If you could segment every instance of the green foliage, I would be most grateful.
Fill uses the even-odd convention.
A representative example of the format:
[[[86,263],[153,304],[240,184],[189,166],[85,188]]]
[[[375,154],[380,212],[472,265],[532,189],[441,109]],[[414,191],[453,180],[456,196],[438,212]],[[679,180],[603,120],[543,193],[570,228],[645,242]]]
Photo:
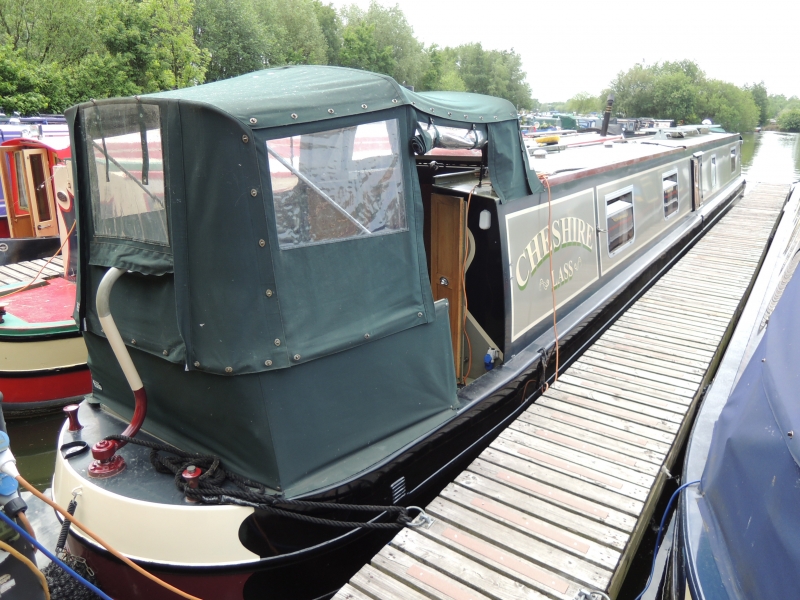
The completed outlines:
[[[195,9],[192,21],[195,45],[209,51],[210,59],[206,74],[206,81],[215,81],[266,68],[273,49],[273,43],[257,16],[252,0],[195,0]]]
[[[191,0],[103,0],[98,14],[97,32],[107,52],[114,57],[129,79],[144,93],[193,85],[203,82],[206,67],[210,58],[208,50],[198,48],[194,41],[191,20],[194,5]]]
[[[328,45],[325,36],[317,18],[314,0],[256,0],[256,11],[263,26],[273,37],[274,43],[269,66],[276,66],[284,64],[327,64]]]
[[[342,45],[342,33],[343,27],[341,17],[332,4],[323,4],[318,0],[314,0],[313,5],[317,20],[327,44],[327,63],[331,65],[335,65],[339,63],[339,55]]]
[[[732,84],[716,80],[710,80],[706,82],[703,91],[702,104],[703,118],[709,118],[714,122],[720,124],[728,131],[735,132],[752,131],[758,123],[759,111],[750,93]]]
[[[632,117],[652,117],[673,119],[677,123],[696,123],[708,118],[730,131],[751,131],[759,121],[761,110],[754,99],[752,88],[742,89],[725,82],[707,79],[704,72],[692,61],[685,60],[677,62],[667,62],[646,67],[637,64],[626,72],[620,72],[611,84],[611,91],[615,93],[615,113]],[[766,93],[762,83],[756,94]]]
[[[373,71],[390,75],[396,64],[393,55],[391,45],[379,45],[375,30],[375,26],[362,21],[356,24],[348,24],[344,31],[342,48],[340,52],[340,62],[342,66]]]
[[[769,98],[766,87],[763,81],[762,82],[744,87],[751,95],[756,105],[759,109],[759,114],[758,125],[762,126],[767,124],[770,117],[769,114]]]
[[[785,110],[779,115],[777,120],[779,129],[782,131],[793,132],[800,132],[800,108],[790,108]]]
[[[24,115],[34,113],[46,111],[49,107],[49,100],[43,92],[43,83],[42,73],[31,64],[24,60],[19,50],[15,50],[10,44],[0,48],[0,106],[9,114],[15,111]]]
[[[565,112],[573,112],[579,114],[586,114],[603,109],[605,103],[600,97],[593,96],[586,92],[582,92],[577,94],[567,101],[565,108]]]
[[[58,112],[87,99],[146,93],[224,79],[263,68],[288,64],[334,64],[387,73],[399,82],[423,90],[469,91],[504,97],[523,109],[539,105],[532,98],[518,54],[513,51],[486,50],[479,44],[467,44],[453,48],[423,47],[399,6],[383,6],[374,0],[365,10],[353,5],[340,10],[324,0],[0,0],[0,104],[7,110],[28,114],[46,111]]]

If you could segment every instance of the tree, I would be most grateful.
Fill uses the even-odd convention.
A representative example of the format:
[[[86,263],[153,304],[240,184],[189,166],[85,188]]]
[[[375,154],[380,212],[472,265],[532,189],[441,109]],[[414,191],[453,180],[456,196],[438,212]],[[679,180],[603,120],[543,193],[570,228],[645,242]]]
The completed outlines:
[[[362,21],[356,24],[348,24],[344,31],[342,48],[340,52],[340,61],[342,66],[372,71],[390,75],[396,64],[394,60],[391,45],[380,45],[375,34],[375,26]]]
[[[261,24],[274,40],[274,45],[269,65],[274,66],[285,64],[327,64],[328,45],[317,17],[314,0],[256,0],[255,7]]]
[[[318,0],[314,0],[312,4],[320,27],[327,44],[327,63],[331,65],[335,65],[339,63],[339,55],[342,45],[342,33],[343,27],[341,18],[333,5],[334,4],[323,4]]]
[[[566,104],[566,109],[568,112],[572,112],[580,114],[586,114],[595,111],[601,110],[603,103],[598,97],[593,96],[586,92],[582,92],[577,94],[568,100]]]
[[[454,91],[466,91],[466,85],[458,73],[458,68],[455,57],[451,49],[442,50],[438,46],[434,45],[427,50],[428,58],[428,68],[423,76],[421,84],[419,87],[422,91],[429,90]]]
[[[266,68],[270,60],[273,43],[259,20],[251,0],[195,0],[195,8],[192,23],[195,45],[209,51],[210,59],[206,73],[206,81],[215,81]]]
[[[40,72],[36,67],[24,59],[20,50],[16,50],[10,44],[0,48],[0,106],[8,113],[18,112],[24,115],[32,114],[49,109],[49,100],[42,90],[43,84]]]
[[[769,114],[769,97],[764,82],[762,81],[759,83],[743,87],[744,89],[749,92],[759,110],[759,116],[758,125],[766,125],[770,117]]]
[[[75,64],[97,46],[94,36],[86,34],[93,29],[96,18],[96,0],[0,0],[0,44],[7,44],[25,60],[41,63],[55,61],[65,64]]]
[[[142,92],[150,92],[199,84],[203,82],[206,68],[210,58],[208,50],[198,48],[194,40],[191,24],[193,5],[191,0],[102,0],[98,16],[97,28],[99,37],[108,53],[117,60],[120,67]]]
[[[793,132],[800,132],[800,108],[791,108],[786,110],[779,115],[777,120],[779,129],[782,131]]]
[[[351,5],[342,11],[342,18],[347,28],[356,26],[362,23],[373,27],[375,38],[380,46],[390,48],[393,66],[388,74],[401,84],[424,88],[423,82],[429,68],[429,57],[422,44],[415,37],[412,29],[399,6],[385,7],[373,0],[366,11],[355,5]]]
[[[743,132],[752,131],[757,124],[759,116],[759,110],[749,93],[730,83],[717,80],[708,80],[704,85],[701,91],[700,106],[700,112],[703,118],[710,118],[728,131],[737,132]]]
[[[530,86],[525,80],[525,74],[522,70],[521,57],[513,51],[484,50],[480,43],[462,45],[452,49],[448,48],[444,50],[452,54],[458,67],[458,74],[465,84],[467,91],[495,96],[507,99],[521,109],[530,109],[533,105]]]

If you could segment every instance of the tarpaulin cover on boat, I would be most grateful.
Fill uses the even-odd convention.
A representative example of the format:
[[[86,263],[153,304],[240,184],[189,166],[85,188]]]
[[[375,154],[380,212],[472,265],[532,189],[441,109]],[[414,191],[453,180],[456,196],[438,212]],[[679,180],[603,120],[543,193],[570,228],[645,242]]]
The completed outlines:
[[[115,284],[110,300],[111,311],[143,379],[150,401],[145,429],[188,450],[217,453],[232,468],[287,493],[300,493],[339,482],[386,458],[456,415],[457,399],[447,304],[433,304],[422,237],[423,211],[411,141],[421,122],[489,132],[489,163],[508,200],[529,193],[529,177],[512,104],[502,100],[470,94],[413,94],[386,76],[329,67],[294,67],[265,71],[217,83],[155,95],[87,103],[68,111],[74,154],[80,249],[78,317],[85,333],[97,398],[121,414],[130,416],[134,402],[105,337],[95,307],[98,284],[110,266],[129,270]]]
[[[796,597],[800,588],[800,510],[800,403],[798,399],[800,380],[797,358],[800,353],[800,275],[795,275],[789,283],[769,321],[765,334],[715,425],[708,458],[702,478],[700,508],[710,539],[712,552],[728,597],[755,600],[770,600]]]

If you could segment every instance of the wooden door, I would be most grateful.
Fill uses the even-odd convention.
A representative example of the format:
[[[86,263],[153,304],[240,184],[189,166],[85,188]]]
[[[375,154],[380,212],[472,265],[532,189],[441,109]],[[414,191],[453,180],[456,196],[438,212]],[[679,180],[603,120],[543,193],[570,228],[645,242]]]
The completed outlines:
[[[455,363],[456,378],[461,378],[463,369],[463,335],[464,299],[463,273],[465,254],[465,234],[466,204],[462,198],[437,194],[431,194],[431,215],[430,270],[432,291],[434,300],[447,299],[449,303],[450,325]]]
[[[10,232],[12,238],[34,237],[30,213],[30,204],[28,196],[28,186],[25,174],[25,160],[21,151],[17,150],[0,148],[0,174],[2,178],[3,190],[7,211],[7,215]]]
[[[35,237],[45,237],[58,235],[58,230],[48,154],[45,150],[27,150],[23,151],[25,157],[26,175],[31,205],[30,213],[32,218]]]

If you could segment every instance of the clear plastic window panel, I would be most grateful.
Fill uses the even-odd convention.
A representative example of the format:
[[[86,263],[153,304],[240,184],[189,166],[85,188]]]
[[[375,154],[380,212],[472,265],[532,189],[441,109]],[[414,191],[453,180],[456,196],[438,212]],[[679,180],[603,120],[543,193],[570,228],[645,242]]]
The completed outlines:
[[[735,148],[733,148],[730,152],[730,156],[731,174],[735,173],[736,169],[737,152]]]
[[[678,212],[679,204],[677,173],[673,173],[663,177],[663,196],[664,216],[667,218]]]
[[[398,122],[394,119],[350,127],[271,140],[267,142],[268,157],[279,246],[286,249],[355,238],[394,233],[407,230],[402,158],[399,149]]]
[[[607,221],[609,253],[613,253],[626,244],[632,241],[634,236],[634,226],[633,193],[630,191],[612,198],[608,198],[606,210]]]
[[[165,178],[159,106],[135,103],[137,104],[108,104],[84,109],[86,142],[92,191],[92,207],[95,236],[134,240],[162,245],[169,245],[167,217],[165,203]]]

